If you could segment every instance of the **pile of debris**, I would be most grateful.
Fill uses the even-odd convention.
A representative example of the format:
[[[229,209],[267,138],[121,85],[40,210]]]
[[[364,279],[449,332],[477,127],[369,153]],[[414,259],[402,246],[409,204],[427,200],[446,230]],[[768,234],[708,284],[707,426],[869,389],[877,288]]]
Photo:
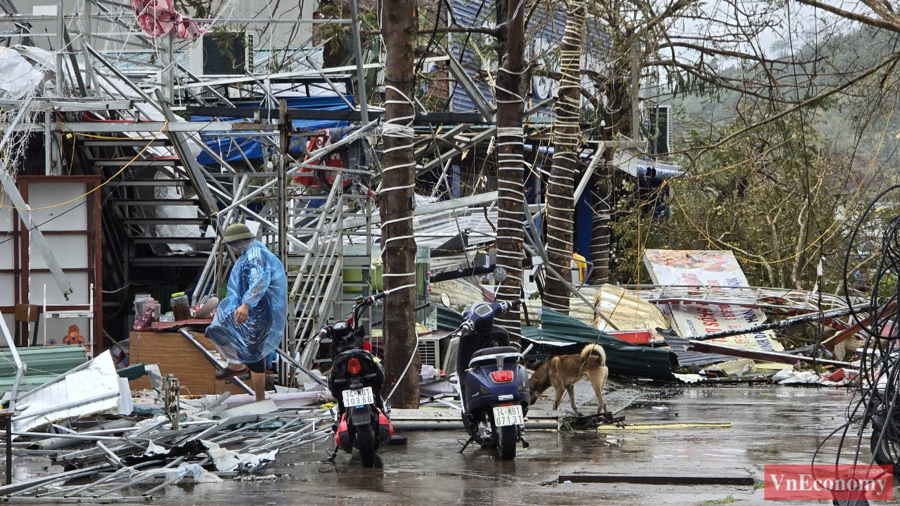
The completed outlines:
[[[332,416],[328,409],[279,409],[272,400],[239,405],[229,404],[230,393],[191,399],[181,397],[177,378],[166,377],[160,391],[134,399],[122,370],[116,371],[108,352],[28,392],[8,394],[10,405],[7,414],[13,413],[5,442],[7,446],[7,473],[12,469],[12,459],[19,460],[18,465],[37,456],[48,459],[63,471],[13,483],[7,476],[7,485],[0,488],[0,500],[10,502],[68,502],[95,499],[105,502],[129,502],[146,500],[166,487],[185,481],[200,483],[220,482],[224,478],[263,473],[280,452],[330,439]],[[137,496],[129,495],[136,485],[140,487]]]
[[[828,386],[845,386],[854,383],[858,375],[858,354],[867,337],[861,326],[850,321],[850,314],[866,310],[867,301],[853,299],[851,308],[843,297],[805,290],[751,287],[732,252],[721,251],[647,250],[644,257],[653,284],[628,286],[603,285],[592,292],[593,306],[574,305],[568,316],[536,305],[538,312],[529,314],[530,321],[540,320],[539,326],[524,321],[522,332],[532,360],[539,362],[549,356],[576,353],[586,344],[600,344],[606,349],[610,371],[615,374],[658,380],[677,380],[688,383],[707,382],[768,382],[780,384],[814,384]],[[790,334],[807,326],[814,338],[798,339]],[[446,317],[445,328],[450,328],[454,322]],[[593,289],[582,288],[582,297]]]

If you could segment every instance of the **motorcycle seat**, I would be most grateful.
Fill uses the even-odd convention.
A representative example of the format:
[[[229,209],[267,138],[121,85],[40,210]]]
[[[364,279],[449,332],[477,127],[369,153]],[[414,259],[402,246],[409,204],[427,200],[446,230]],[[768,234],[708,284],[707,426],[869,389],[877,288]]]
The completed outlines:
[[[472,355],[470,362],[480,358],[487,357],[492,357],[496,355],[507,354],[512,354],[519,355],[520,351],[516,348],[511,346],[507,346],[503,347],[496,347],[486,348],[479,350]]]

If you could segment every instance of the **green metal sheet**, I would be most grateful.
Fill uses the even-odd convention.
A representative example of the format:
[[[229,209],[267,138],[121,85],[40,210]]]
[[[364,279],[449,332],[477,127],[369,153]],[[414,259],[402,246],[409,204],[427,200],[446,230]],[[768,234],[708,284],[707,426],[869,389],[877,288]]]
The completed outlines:
[[[437,330],[445,330],[452,331],[458,328],[461,324],[463,320],[462,316],[459,312],[441,305],[437,305]]]
[[[65,373],[88,360],[85,348],[79,345],[57,345],[51,346],[21,347],[17,348],[20,358],[26,366],[26,371],[19,389],[23,391],[39,386],[61,374]],[[16,373],[16,365],[11,352],[6,348],[0,354],[0,393],[7,391],[12,387]]]
[[[616,374],[664,380],[674,379],[672,373],[677,367],[677,357],[669,349],[634,346],[613,337],[576,319],[547,308],[543,306],[540,327],[523,327],[523,336],[533,342],[542,351],[551,355],[574,353],[585,344],[599,344],[603,347],[607,357],[607,365],[611,373]],[[558,346],[559,342],[571,343],[571,346]],[[556,341],[557,346],[550,346],[550,342]],[[546,345],[542,345],[541,341],[546,341]]]
[[[44,384],[57,377],[59,375],[52,375],[33,374],[24,376],[18,388],[20,392],[27,392]],[[0,395],[12,389],[12,387],[15,381],[15,376],[0,378]]]

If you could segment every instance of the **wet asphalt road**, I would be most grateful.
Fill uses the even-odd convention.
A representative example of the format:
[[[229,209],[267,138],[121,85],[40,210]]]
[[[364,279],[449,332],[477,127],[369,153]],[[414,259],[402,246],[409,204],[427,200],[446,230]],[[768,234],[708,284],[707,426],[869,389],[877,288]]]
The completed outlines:
[[[189,505],[226,504],[275,506],[301,504],[352,505],[552,504],[557,505],[620,504],[678,504],[710,506],[714,504],[778,504],[763,499],[763,491],[750,486],[660,486],[617,484],[556,484],[558,476],[581,473],[680,476],[750,476],[761,482],[764,464],[809,464],[816,446],[842,422],[851,393],[843,390],[794,387],[670,388],[648,390],[626,385],[608,395],[610,410],[617,410],[642,393],[644,397],[623,411],[627,423],[732,423],[732,428],[673,428],[642,430],[579,432],[531,431],[526,435],[532,447],[519,451],[516,461],[500,462],[489,452],[472,449],[458,455],[462,431],[408,432],[408,445],[382,449],[383,469],[362,469],[357,457],[340,454],[334,464],[324,463],[326,443],[305,451],[280,455],[274,468],[277,478],[251,481],[227,481],[223,484],[171,487],[154,504]],[[579,383],[579,406],[591,401],[589,389]],[[827,444],[823,453],[833,461],[836,438]]]

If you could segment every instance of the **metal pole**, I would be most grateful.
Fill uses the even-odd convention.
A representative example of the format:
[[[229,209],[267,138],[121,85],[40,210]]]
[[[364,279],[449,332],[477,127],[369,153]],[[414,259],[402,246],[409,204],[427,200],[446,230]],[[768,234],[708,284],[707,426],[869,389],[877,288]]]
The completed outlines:
[[[82,27],[83,35],[87,43],[93,45],[94,43],[92,35],[93,27],[92,19],[93,11],[93,0],[85,0],[85,16]],[[95,85],[94,81],[95,79],[91,59],[85,55],[84,61],[88,80],[87,87],[91,91],[87,94],[93,94],[93,89]]]
[[[354,43],[354,55],[356,63],[357,83],[357,94],[360,108],[361,120],[363,124],[368,124],[369,121],[367,109],[367,102],[365,86],[365,78],[362,57],[362,52],[358,14],[358,0],[350,0],[351,11],[352,31]]]
[[[174,59],[174,29],[166,35],[164,39],[162,58],[163,69],[161,75],[161,89],[164,100],[170,104],[174,104],[174,67],[173,63]]]
[[[631,47],[631,85],[632,129],[632,141],[640,141],[640,112],[639,108],[640,104],[640,69],[638,53],[638,44],[636,40]]]
[[[52,154],[51,145],[52,135],[51,130],[52,116],[52,112],[48,111],[45,114],[45,126],[44,130],[45,142],[45,175],[48,176],[52,175]]]
[[[208,361],[218,369],[222,369],[224,368],[212,355],[205,347],[198,342],[194,338],[186,329],[180,329],[179,332],[195,346],[206,357]],[[255,395],[254,391],[241,380],[236,377],[229,380],[236,384],[251,395]]]
[[[63,81],[64,52],[65,44],[63,34],[65,27],[63,12],[64,5],[63,0],[58,0],[57,9],[57,48],[56,61],[57,65],[56,74],[56,90],[57,96],[65,96],[63,92]]]
[[[725,337],[744,334],[752,334],[766,330],[781,329],[809,322],[831,319],[855,313],[861,313],[870,310],[872,306],[869,303],[864,305],[822,312],[816,312],[798,316],[786,318],[780,321],[772,322],[740,328],[710,333],[704,335],[686,336],[685,339],[695,341],[705,341]]]
[[[13,413],[11,411],[7,413],[6,420],[6,485],[12,485],[12,417]]]
[[[292,122],[288,115],[286,100],[280,100],[279,104],[280,140],[280,154],[278,160],[277,174],[278,196],[278,202],[276,211],[278,231],[278,250],[279,258],[283,265],[287,265],[288,248],[287,243],[287,201],[286,178],[285,174],[286,170],[285,160],[287,155],[290,151]]]

